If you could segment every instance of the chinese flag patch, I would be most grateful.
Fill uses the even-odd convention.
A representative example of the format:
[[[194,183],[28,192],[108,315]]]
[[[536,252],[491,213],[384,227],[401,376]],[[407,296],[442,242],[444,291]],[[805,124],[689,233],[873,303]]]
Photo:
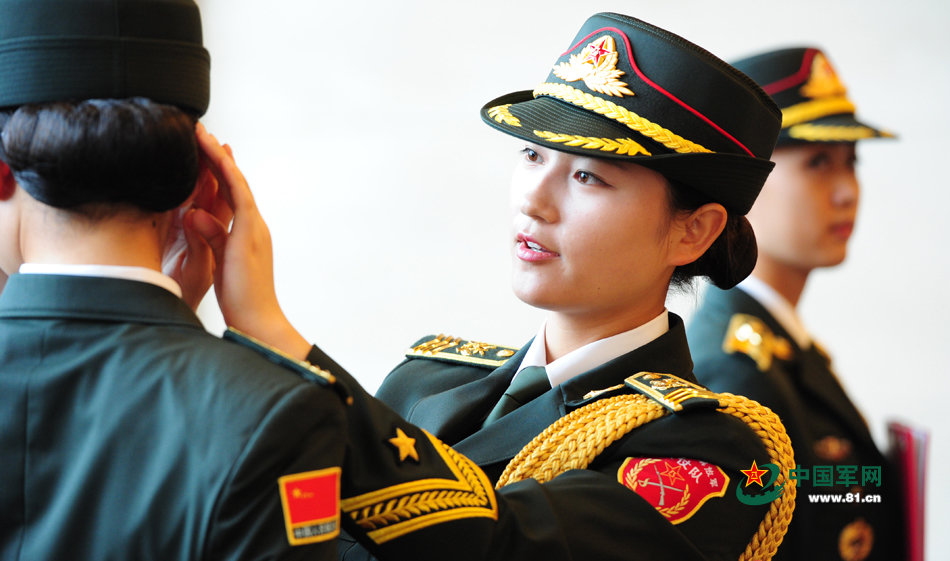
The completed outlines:
[[[339,506],[341,468],[336,467],[288,475],[279,478],[278,482],[288,540],[291,545],[301,545],[333,539],[339,534],[340,521]]]
[[[659,512],[673,524],[678,524],[692,517],[707,500],[724,495],[730,479],[719,466],[697,460],[681,458],[630,458],[625,460],[618,472],[618,481],[635,492],[656,508]]]

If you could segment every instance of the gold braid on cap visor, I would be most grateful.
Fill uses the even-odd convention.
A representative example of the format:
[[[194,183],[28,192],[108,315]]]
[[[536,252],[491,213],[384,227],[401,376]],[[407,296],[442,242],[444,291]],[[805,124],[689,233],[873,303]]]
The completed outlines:
[[[831,115],[847,113],[853,114],[855,110],[854,104],[844,96],[840,96],[804,102],[787,107],[782,109],[783,120],[782,127],[786,128],[823,117]]]
[[[565,84],[553,83],[543,83],[535,89],[533,93],[534,97],[545,96],[550,96],[594,112],[624,125],[677,153],[711,153],[712,151],[634,113],[625,108],[614,103],[574,88]]]
[[[872,138],[879,135],[871,128],[862,126],[828,126],[808,124],[802,124],[790,127],[788,133],[790,138],[816,142],[851,142],[863,139]],[[880,135],[885,137],[892,136],[891,134],[882,131]]]

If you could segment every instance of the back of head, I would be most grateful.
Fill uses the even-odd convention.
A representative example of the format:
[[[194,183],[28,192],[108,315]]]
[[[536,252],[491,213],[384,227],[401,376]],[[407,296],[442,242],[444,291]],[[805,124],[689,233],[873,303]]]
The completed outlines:
[[[202,43],[199,11],[193,0],[0,0],[0,106],[6,110],[1,120],[0,156],[11,168],[20,186],[38,201],[59,208],[77,208],[96,203],[131,205],[146,211],[165,211],[183,202],[194,187],[199,163],[193,129],[195,119],[207,109],[209,94],[210,58]]]

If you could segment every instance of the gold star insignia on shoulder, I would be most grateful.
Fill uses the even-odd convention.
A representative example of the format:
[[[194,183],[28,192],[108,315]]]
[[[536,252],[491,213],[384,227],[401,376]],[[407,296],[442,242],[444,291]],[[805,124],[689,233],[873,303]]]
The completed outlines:
[[[760,371],[766,371],[770,369],[774,358],[785,360],[792,358],[793,350],[790,342],[786,339],[773,333],[769,327],[760,319],[746,314],[734,314],[730,321],[723,344],[723,351],[728,354],[739,353],[749,356],[756,364]]]
[[[418,462],[419,458],[418,454],[415,448],[416,439],[409,437],[402,429],[397,427],[396,430],[396,436],[387,440],[397,449],[399,456],[399,461],[405,461],[406,458],[409,457]]]
[[[470,364],[493,368],[500,366],[516,353],[517,349],[480,342],[463,340],[449,335],[440,334],[435,336],[429,336],[419,341],[406,352],[406,356],[412,358],[425,358]]]

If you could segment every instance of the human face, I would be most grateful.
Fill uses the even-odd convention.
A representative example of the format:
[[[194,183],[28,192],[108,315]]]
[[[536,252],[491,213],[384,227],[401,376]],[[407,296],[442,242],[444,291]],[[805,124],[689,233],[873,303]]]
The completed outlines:
[[[847,243],[854,228],[859,194],[859,186],[855,172],[855,143],[816,144],[811,144],[776,148],[772,158],[776,165],[748,216],[756,235],[760,260],[765,259],[806,272],[819,267],[833,266],[842,262],[846,255]]]
[[[513,237],[513,289],[517,297],[530,305],[562,313],[610,320],[626,316],[637,325],[650,320],[663,310],[669,280],[675,266],[670,263],[669,250],[670,214],[666,179],[658,173],[637,165],[574,155],[530,144],[525,147],[512,179]]]

